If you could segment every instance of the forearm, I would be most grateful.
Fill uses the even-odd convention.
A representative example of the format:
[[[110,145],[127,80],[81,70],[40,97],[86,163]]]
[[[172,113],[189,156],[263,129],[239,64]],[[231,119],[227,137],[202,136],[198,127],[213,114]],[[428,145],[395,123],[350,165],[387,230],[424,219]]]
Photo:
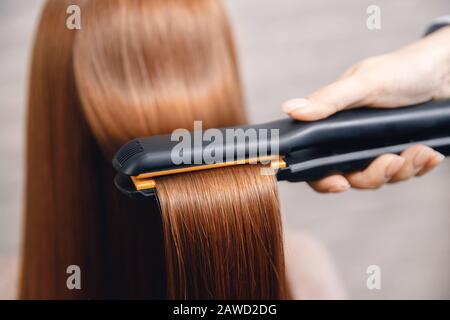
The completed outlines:
[[[448,98],[450,97],[450,26],[441,28],[441,29],[423,39],[428,40],[435,45],[429,47],[435,47],[436,52],[431,55],[435,57],[437,63],[439,64],[438,68],[442,68],[441,81],[441,87],[436,93],[433,98],[437,99]]]
[[[450,97],[450,25],[445,27],[443,27],[422,39],[424,47],[425,47],[431,60],[431,63],[435,64],[435,68],[436,72],[439,76],[439,85],[436,91],[433,95],[433,99],[441,99]]]

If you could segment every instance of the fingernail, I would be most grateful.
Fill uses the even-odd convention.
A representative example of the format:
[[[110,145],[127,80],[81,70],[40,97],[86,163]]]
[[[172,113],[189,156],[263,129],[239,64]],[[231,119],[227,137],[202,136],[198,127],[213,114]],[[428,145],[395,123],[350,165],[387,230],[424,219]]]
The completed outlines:
[[[419,168],[423,167],[428,160],[429,158],[429,149],[425,149],[427,148],[423,149],[415,156],[413,160],[413,164],[416,169]]]
[[[400,157],[395,157],[388,166],[386,170],[385,175],[386,180],[388,180],[392,178],[392,176],[396,174],[401,168],[405,162],[405,159]]]
[[[349,189],[350,188],[350,184],[348,183],[344,183],[336,185],[328,189],[328,192],[333,193],[338,193],[343,192]]]
[[[445,158],[446,157],[442,154],[436,151],[435,152],[436,155],[435,156],[437,163],[438,163],[442,162]]]
[[[304,108],[308,106],[308,101],[305,99],[293,99],[286,102],[282,105],[282,109],[285,113],[289,113],[288,114],[298,110]]]

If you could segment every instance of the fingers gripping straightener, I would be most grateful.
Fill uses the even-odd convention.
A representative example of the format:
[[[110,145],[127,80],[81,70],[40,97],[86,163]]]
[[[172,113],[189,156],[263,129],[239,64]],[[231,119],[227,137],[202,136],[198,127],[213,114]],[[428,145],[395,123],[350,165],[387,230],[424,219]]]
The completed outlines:
[[[279,181],[297,182],[314,180],[336,173],[348,173],[363,169],[379,155],[387,153],[400,153],[408,147],[415,144],[424,144],[447,156],[450,154],[450,100],[440,100],[407,107],[388,109],[359,108],[340,112],[323,120],[312,122],[301,122],[288,118],[263,124],[235,127],[231,129],[257,129],[278,129],[279,150],[277,154],[263,157],[271,161],[271,166],[278,169],[276,175]],[[130,196],[155,196],[156,177],[165,175],[202,170],[206,170],[244,163],[253,163],[248,152],[253,148],[268,143],[266,139],[248,139],[237,143],[228,141],[214,146],[216,152],[235,155],[234,160],[224,159],[211,163],[195,162],[174,165],[170,154],[179,141],[172,141],[171,135],[162,135],[134,139],[124,145],[116,154],[113,160],[113,165],[117,172],[115,183],[120,190]],[[207,147],[209,143],[205,142],[188,150],[187,157],[193,159]],[[230,128],[221,128],[222,132]]]

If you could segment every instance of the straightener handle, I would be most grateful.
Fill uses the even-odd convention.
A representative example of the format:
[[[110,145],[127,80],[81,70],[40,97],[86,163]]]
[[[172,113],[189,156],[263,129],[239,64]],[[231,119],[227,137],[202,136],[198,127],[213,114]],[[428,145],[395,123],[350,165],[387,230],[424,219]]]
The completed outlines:
[[[426,140],[401,143],[375,147],[368,146],[365,148],[353,149],[349,148],[340,150],[319,148],[311,148],[300,151],[286,159],[288,167],[279,171],[277,175],[278,180],[282,181],[284,180],[292,182],[311,181],[316,180],[334,174],[344,174],[359,171],[364,169],[375,159],[379,156],[388,153],[399,154],[410,146],[417,144],[422,144],[430,147],[446,156],[450,156],[450,135],[445,137],[435,138]]]

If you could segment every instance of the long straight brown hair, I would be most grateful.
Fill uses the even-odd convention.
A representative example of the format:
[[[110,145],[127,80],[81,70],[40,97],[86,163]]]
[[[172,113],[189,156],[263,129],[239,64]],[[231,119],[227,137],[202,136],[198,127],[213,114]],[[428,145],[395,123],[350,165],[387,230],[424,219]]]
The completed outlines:
[[[261,168],[256,165],[245,165],[217,170],[213,170],[174,176],[167,176],[157,181],[157,191],[161,205],[166,246],[168,297],[175,299],[277,299],[286,298],[283,249],[280,217],[274,175],[261,175]]]
[[[259,166],[244,166],[162,178],[158,180],[159,208],[155,201],[128,199],[115,190],[112,182],[114,173],[109,162],[113,154],[124,142],[136,137],[168,133],[177,128],[192,129],[194,120],[203,120],[203,128],[236,125],[246,122],[234,47],[228,23],[220,2],[215,0],[48,0],[43,10],[34,45],[28,97],[25,222],[20,297],[25,299],[110,298],[285,298],[284,258],[276,186],[273,176],[260,176]],[[66,29],[66,8],[74,3],[81,7],[82,30]],[[82,290],[69,290],[66,285],[67,267],[75,264],[81,268]]]

